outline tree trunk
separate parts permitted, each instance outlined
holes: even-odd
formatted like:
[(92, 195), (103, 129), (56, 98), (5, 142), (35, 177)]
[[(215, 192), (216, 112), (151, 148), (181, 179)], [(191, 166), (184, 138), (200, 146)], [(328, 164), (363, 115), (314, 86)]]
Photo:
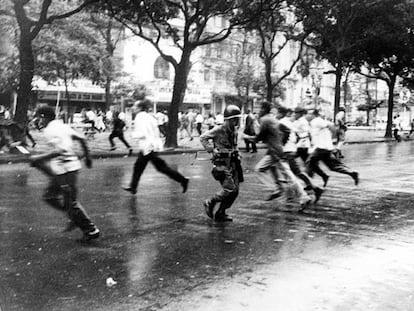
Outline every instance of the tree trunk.
[(372, 111), (368, 109), (366, 112), (367, 112), (367, 115), (366, 126), (369, 126), (370, 124), (370, 111)]
[(266, 99), (268, 102), (272, 102), (273, 98), (273, 86), (271, 74), (272, 72), (272, 61), (270, 57), (266, 57), (264, 60), (265, 65), (265, 69), (266, 87)]
[(336, 67), (336, 71), (335, 74), (336, 78), (335, 87), (334, 109), (333, 114), (333, 119), (335, 122), (336, 116), (337, 112), (338, 113), (340, 105), (341, 89), (342, 68), (342, 67), (340, 63), (338, 63)]
[(391, 81), (387, 82), (389, 90), (388, 99), (388, 107), (387, 122), (385, 136), (383, 137), (390, 138), (392, 137), (392, 128), (393, 118), (394, 98), (394, 91), (396, 80), (396, 79), (395, 75), (390, 75), (390, 80)]
[(29, 106), (31, 95), (33, 74), (34, 72), (34, 59), (32, 45), (32, 41), (30, 35), (26, 34), (22, 31), (20, 38), (19, 47), (19, 57), (21, 69), (19, 79), (19, 87), (17, 93), (18, 94), (16, 110), (14, 119), (19, 125), (24, 126), (27, 120), (27, 111)]
[(112, 103), (111, 92), (111, 79), (108, 75), (106, 78), (105, 89), (105, 109), (108, 111)]
[(190, 59), (192, 50), (187, 48), (183, 51), (180, 62), (178, 64), (175, 68), (175, 73), (173, 91), (171, 103), (168, 110), (168, 120), (166, 138), (165, 144), (167, 148), (168, 147), (176, 148), (178, 146), (177, 141), (178, 118), (178, 114), (179, 110), (183, 103), (186, 89), (187, 87), (187, 81), (190, 65)]

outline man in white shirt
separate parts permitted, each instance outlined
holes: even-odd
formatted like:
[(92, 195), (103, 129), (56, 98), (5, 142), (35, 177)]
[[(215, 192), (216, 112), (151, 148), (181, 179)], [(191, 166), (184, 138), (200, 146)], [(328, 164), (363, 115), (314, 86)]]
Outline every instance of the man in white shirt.
[(153, 104), (148, 100), (143, 100), (136, 105), (139, 110), (134, 121), (134, 130), (132, 134), (133, 137), (138, 139), (138, 156), (134, 166), (132, 178), (129, 187), (123, 187), (123, 189), (133, 194), (136, 194), (140, 178), (146, 167), (149, 161), (153, 164), (157, 170), (174, 180), (180, 183), (183, 189), (183, 194), (187, 191), (189, 179), (178, 172), (169, 167), (165, 161), (159, 157), (158, 152), (162, 150), (163, 146), (158, 127), (157, 120), (148, 113), (148, 108)]
[(321, 160), (331, 171), (335, 171), (339, 173), (346, 174), (352, 177), (357, 186), (359, 182), (359, 175), (356, 171), (352, 171), (333, 155), (334, 146), (332, 139), (332, 131), (334, 124), (321, 118), (317, 109), (308, 111), (307, 118), (310, 122), (311, 132), (311, 139), (314, 150), (310, 156), (307, 163), (307, 171), (310, 176), (312, 176), (314, 172), (321, 176), (324, 182), (324, 187), (326, 187), (329, 177), (326, 173), (322, 171), (318, 164)]
[(45, 126), (44, 135), (51, 149), (49, 152), (39, 155), (31, 157), (31, 165), (39, 169), (50, 177), (50, 182), (43, 196), (44, 200), (53, 207), (61, 211), (66, 212), (71, 222), (65, 231), (73, 230), (77, 226), (83, 231), (83, 236), (82, 240), (89, 240), (99, 237), (100, 231), (91, 221), (85, 211), (77, 200), (77, 177), (81, 164), (74, 150), (73, 142), (77, 141), (81, 144), (85, 157), (86, 166), (91, 169), (92, 165), (85, 139), (68, 125), (63, 123), (62, 120), (55, 120), (55, 113), (53, 108), (48, 106), (43, 106), (36, 111), (41, 123)]
[(294, 118), (293, 111), (282, 106), (278, 107), (278, 117), (282, 119), (280, 119), (280, 126), (285, 126), (289, 131), (289, 135), (283, 147), (284, 156), (287, 161), (289, 165), (290, 169), (294, 175), (302, 180), (305, 184), (307, 189), (312, 190), (315, 196), (314, 205), (318, 202), (323, 192), (323, 189), (315, 185), (312, 181), (310, 177), (306, 174), (298, 163), (297, 146), (296, 144), (298, 139), (297, 136), (296, 128), (293, 122)]

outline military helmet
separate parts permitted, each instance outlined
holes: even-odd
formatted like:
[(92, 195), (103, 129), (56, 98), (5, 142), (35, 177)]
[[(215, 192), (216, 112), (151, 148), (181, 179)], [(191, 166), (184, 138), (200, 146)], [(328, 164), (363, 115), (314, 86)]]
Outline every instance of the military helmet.
[(235, 105), (229, 105), (225, 108), (224, 113), (224, 119), (229, 119), (234, 118), (241, 117), (241, 111), (239, 107)]
[(41, 106), (37, 108), (36, 113), (37, 116), (46, 118), (51, 120), (55, 119), (56, 115), (55, 114), (55, 110), (53, 107), (46, 105), (41, 105)]

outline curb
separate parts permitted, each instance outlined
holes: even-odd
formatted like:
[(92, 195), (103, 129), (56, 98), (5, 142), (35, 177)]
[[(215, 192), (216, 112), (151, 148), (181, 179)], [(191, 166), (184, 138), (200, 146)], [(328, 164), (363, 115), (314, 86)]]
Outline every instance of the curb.
[[(29, 163), (29, 158), (25, 155), (4, 155), (4, 157), (0, 156), (0, 165), (9, 164), (7, 165), (22, 163)], [(158, 153), (164, 155), (190, 154), (199, 152), (205, 150), (200, 148), (185, 148), (181, 149), (167, 149)], [(125, 153), (111, 153), (103, 151), (104, 152), (91, 153), (91, 159), (117, 158), (121, 158), (125, 157)], [(395, 142), (395, 139), (379, 139), (381, 140), (369, 141), (353, 141), (347, 142), (344, 144), (365, 144), (382, 143), (386, 143)], [(258, 149), (265, 149), (265, 146), (257, 146)], [(134, 157), (137, 153), (133, 153), (131, 157)]]

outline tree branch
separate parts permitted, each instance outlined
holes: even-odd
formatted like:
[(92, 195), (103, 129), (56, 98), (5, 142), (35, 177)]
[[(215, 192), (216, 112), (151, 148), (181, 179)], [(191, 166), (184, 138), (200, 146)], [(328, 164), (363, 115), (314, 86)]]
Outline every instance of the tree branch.
[(298, 54), (296, 58), (291, 65), (288, 71), (287, 71), (273, 84), (273, 88), (280, 84), (286, 77), (290, 75), (294, 68), (301, 58), (304, 45), (304, 41), (302, 41), (299, 49)]

